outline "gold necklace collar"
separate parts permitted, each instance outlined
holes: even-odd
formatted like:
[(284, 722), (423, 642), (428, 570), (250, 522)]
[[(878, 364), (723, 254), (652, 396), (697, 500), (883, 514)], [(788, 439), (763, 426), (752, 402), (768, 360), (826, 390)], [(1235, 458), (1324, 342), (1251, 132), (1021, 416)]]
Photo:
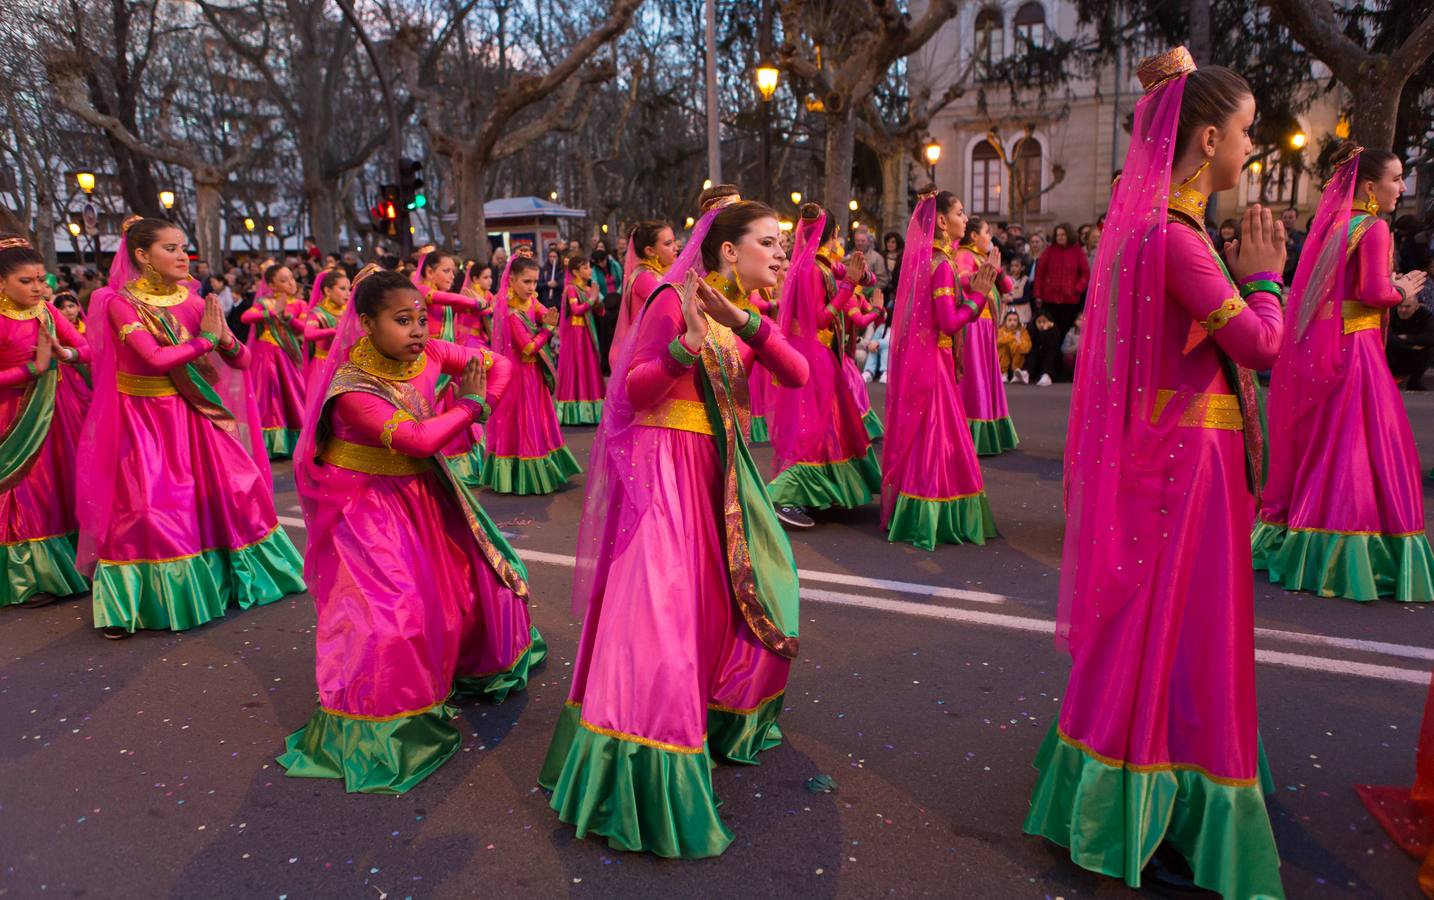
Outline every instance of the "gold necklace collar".
[(13, 320), (24, 321), (43, 318), (46, 305), (43, 301), (28, 307), (23, 306), (7, 295), (0, 293), (0, 315)]
[(173, 307), (181, 304), (188, 299), (188, 291), (183, 289), (177, 284), (169, 284), (161, 280), (157, 284), (144, 275), (127, 284), (127, 290), (131, 296), (148, 305), (163, 308)]
[(705, 279), (706, 283), (721, 293), (724, 297), (735, 305), (745, 302), (746, 298), (739, 285), (733, 280), (729, 280), (718, 272), (709, 272)]
[(644, 268), (660, 276), (665, 274), (669, 267), (663, 264), (655, 257), (644, 257), (639, 264), (639, 268)]
[(404, 362), (387, 357), (374, 347), (369, 337), (365, 336), (358, 341), (350, 351), (349, 360), (355, 367), (370, 375), (390, 381), (409, 381), (423, 372), (426, 366), (426, 353), (421, 353), (417, 359), (411, 362)]
[(1208, 196), (1193, 188), (1192, 184), (1209, 165), (1208, 159), (1190, 176), (1171, 190), (1168, 202), (1169, 209), (1187, 217), (1203, 227), (1208, 200)]

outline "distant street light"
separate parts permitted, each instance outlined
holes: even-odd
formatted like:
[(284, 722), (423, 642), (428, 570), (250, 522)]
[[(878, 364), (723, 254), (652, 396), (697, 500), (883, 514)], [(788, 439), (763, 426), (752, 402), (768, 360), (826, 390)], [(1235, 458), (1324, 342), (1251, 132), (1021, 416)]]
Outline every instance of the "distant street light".
[(243, 224), (247, 231), (253, 232), (256, 226), (255, 220), (251, 217), (244, 217)]
[(173, 191), (165, 190), (160, 192), (159, 197), (160, 202), (164, 209), (168, 210), (172, 209), (175, 203), (175, 195)]
[(1251, 162), (1249, 168), (1253, 174), (1258, 175), (1262, 172), (1263, 168), (1262, 161), (1256, 160)]
[(789, 220), (779, 220), (779, 227), (780, 231), (787, 232), (793, 231), (794, 223)]
[(798, 205), (802, 202), (803, 196), (801, 192), (793, 191), (790, 195), (791, 200), (794, 205)]
[(711, 188), (713, 184), (712, 180), (709, 178), (703, 180), (703, 191)]
[(72, 237), (78, 237), (81, 231), (81, 227), (79, 223), (71, 221), (67, 225), (67, 229)]
[(935, 168), (942, 152), (942, 148), (940, 144), (933, 139), (928, 138), (923, 148), (923, 155), (927, 163), (931, 180), (935, 182)]
[(1290, 147), (1294, 150), (1299, 151), (1304, 149), (1308, 142), (1308, 135), (1300, 130), (1298, 130), (1290, 135), (1289, 140)]
[(780, 72), (776, 65), (764, 57), (759, 63), (755, 71), (756, 84), (760, 94), (762, 119), (761, 124), (761, 199), (767, 203), (772, 203), (771, 166), (771, 102), (778, 87)]
[(551, 201), (557, 201), (558, 197), (558, 193), (556, 191), (552, 191), (549, 195)]
[(685, 228), (690, 229), (694, 226), (695, 222), (694, 217), (688, 216), (685, 221)]
[(76, 174), (77, 183), (82, 190), (87, 194), (93, 193), (96, 182), (96, 177), (93, 172), (83, 171)]
[(272, 223), (266, 226), (267, 232), (271, 233), (271, 234), (275, 232), (275, 227)]
[(757, 67), (755, 72), (757, 87), (764, 101), (770, 101), (777, 90), (780, 71), (774, 64), (764, 59)]
[(857, 211), (859, 208), (859, 203), (856, 199), (852, 199), (848, 205), (849, 210), (853, 212)]

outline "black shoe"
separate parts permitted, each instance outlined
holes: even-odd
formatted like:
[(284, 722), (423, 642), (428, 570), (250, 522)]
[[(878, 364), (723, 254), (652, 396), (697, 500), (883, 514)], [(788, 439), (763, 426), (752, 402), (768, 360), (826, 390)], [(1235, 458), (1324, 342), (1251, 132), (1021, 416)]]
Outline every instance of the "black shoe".
[(1157, 849), (1142, 873), (1142, 878), (1173, 892), (1194, 894), (1211, 893), (1193, 882), (1193, 871), (1184, 857), (1165, 844), (1161, 844)]
[(45, 593), (37, 593), (18, 605), (22, 608), (29, 608), (31, 609), (44, 607), (54, 603), (59, 599), (56, 595)]
[(106, 626), (101, 629), (103, 635), (106, 639), (113, 640), (120, 640), (128, 638), (132, 636), (132, 632), (125, 628), (120, 626)]
[(790, 527), (803, 529), (813, 527), (815, 523), (802, 507), (794, 506), (776, 506), (775, 511), (777, 516), (784, 524)]

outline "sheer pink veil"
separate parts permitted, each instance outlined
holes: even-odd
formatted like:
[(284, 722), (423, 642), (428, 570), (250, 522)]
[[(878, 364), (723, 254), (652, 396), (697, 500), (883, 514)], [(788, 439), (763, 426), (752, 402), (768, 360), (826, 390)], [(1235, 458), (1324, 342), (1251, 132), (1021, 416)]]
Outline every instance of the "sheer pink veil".
[(592, 600), (602, 595), (609, 561), (627, 547), (639, 519), (654, 506), (651, 500), (654, 486), (630, 477), (644, 461), (642, 455), (654, 452), (652, 444), (639, 444), (634, 424), (636, 413), (628, 396), (627, 373), (636, 365), (664, 354), (673, 336), (655, 328), (644, 333), (643, 325), (659, 293), (681, 283), (689, 270), (704, 275), (700, 246), (721, 207), (706, 212), (695, 226), (685, 247), (663, 279), (664, 286), (654, 291), (645, 308), (635, 312), (628, 340), (621, 347), (607, 384), (602, 416), (590, 455), (583, 510), (580, 518), (572, 596), (572, 613), (582, 616)]
[(639, 311), (634, 309), (633, 285), (640, 271), (640, 260), (635, 238), (637, 229), (635, 228), (629, 233), (628, 245), (623, 264), (624, 278), (620, 305), (617, 311), (612, 346), (619, 347), (636, 317)]
[(1358, 151), (1340, 165), (1325, 188), (1301, 254), (1286, 305), (1283, 347), (1272, 374), (1268, 404), (1271, 451), (1269, 497), (1285, 497), (1273, 482), (1291, 475), (1293, 460), (1276, 460), (1275, 456), (1306, 443), (1311, 435), (1299, 433), (1303, 418), (1329, 395), (1344, 378), (1346, 363), (1341, 310), (1354, 191), (1359, 160)]
[(312, 310), (320, 305), (323, 299), (323, 286), (327, 276), (335, 270), (329, 269), (325, 269), (316, 276), (308, 297), (308, 309)]
[(894, 300), (890, 337), (890, 359), (886, 397), (886, 430), (882, 451), (882, 526), (889, 523), (908, 465), (921, 465), (923, 460), (913, 459), (913, 448), (930, 414), (938, 364), (943, 364), (937, 346), (938, 335), (931, 284), (933, 247), (938, 199), (933, 195), (919, 200), (908, 225), (902, 259), (902, 274)]
[[(492, 331), (492, 351), (503, 355), (516, 366), (521, 362), (513, 350), (509, 333), (510, 323), (509, 293), (510, 289), (510, 274), (513, 262), (517, 258), (517, 254), (510, 254), (507, 260), (499, 281), (498, 292), (493, 302)], [(518, 392), (510, 389), (500, 403), (506, 402), (508, 397), (515, 396)]]
[(833, 427), (831, 403), (838, 382), (839, 362), (833, 351), (819, 341), (819, 318), (826, 304), (825, 281), (815, 259), (826, 217), (824, 211), (814, 219), (801, 219), (794, 239), (793, 258), (783, 285), (783, 297), (779, 312), (780, 327), (789, 344), (806, 358), (809, 366), (809, 377), (802, 387), (790, 388), (779, 385), (774, 388), (769, 426), (775, 470), (780, 471), (804, 459), (810, 459), (818, 455)]
[(1088, 635), (1118, 614), (1130, 602), (1151, 597), (1150, 573), (1166, 544), (1168, 532), (1157, 525), (1175, 508), (1175, 497), (1192, 489), (1189, 473), (1171, 469), (1166, 443), (1178, 439), (1173, 428), (1191, 400), (1188, 389), (1172, 398), (1157, 421), (1152, 416), (1159, 376), (1164, 333), (1168, 199), (1181, 102), (1188, 72), (1183, 72), (1151, 87), (1137, 103), (1129, 150), (1110, 204), (1087, 291), (1086, 325), (1071, 403), (1064, 463), (1066, 523), (1055, 643), (1074, 654)]
[(423, 279), (422, 275), (426, 261), (432, 251), (428, 251), (421, 254), (418, 259), (414, 270), (410, 276), (410, 280), (413, 285), (421, 290), (427, 286)]

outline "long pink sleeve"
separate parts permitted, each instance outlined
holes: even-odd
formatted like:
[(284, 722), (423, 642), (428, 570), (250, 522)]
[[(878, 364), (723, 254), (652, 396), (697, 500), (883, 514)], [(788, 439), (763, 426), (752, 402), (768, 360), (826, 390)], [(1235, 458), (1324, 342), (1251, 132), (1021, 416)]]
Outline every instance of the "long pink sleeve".
[(266, 310), (261, 301), (255, 301), (252, 305), (241, 313), (240, 319), (243, 323), (252, 325), (261, 322), (265, 316)]
[(306, 341), (316, 342), (333, 338), (336, 334), (337, 329), (323, 326), (322, 321), (318, 316), (308, 317), (304, 328), (303, 337)]
[(567, 301), (567, 310), (569, 315), (574, 316), (580, 316), (586, 314), (592, 307), (592, 301), (585, 297), (578, 288), (574, 286), (569, 289), (566, 295)]
[(469, 349), (447, 341), (429, 339), (424, 352), (438, 364), (441, 372), (456, 379), (461, 376), (469, 358), (482, 356), (489, 360), (485, 399), (490, 408), (494, 408), (506, 392), (511, 382), (513, 374), (513, 365), (506, 357), (479, 349)]
[(849, 321), (859, 329), (864, 329), (878, 319), (882, 312), (880, 308), (873, 306), (865, 312), (857, 313), (848, 311), (847, 316)]
[(759, 329), (740, 349), (745, 369), (749, 373), (758, 361), (770, 373), (779, 385), (790, 388), (796, 388), (805, 385), (810, 373), (808, 360), (789, 343), (779, 328), (773, 326), (770, 319), (764, 319)]
[(423, 288), (419, 290), (423, 295), (427, 304), (431, 306), (447, 306), (465, 310), (472, 310), (477, 308), (478, 304), (477, 300), (462, 294), (443, 291), (432, 288)]
[[(1241, 301), (1239, 291), (1226, 275), (1211, 247), (1190, 228), (1182, 225), (1171, 225), (1167, 237), (1167, 272), (1179, 274), (1166, 280), (1166, 290), (1187, 313), (1204, 326), (1218, 346), (1240, 366), (1260, 370), (1272, 367), (1278, 355), (1283, 333), (1283, 313), (1279, 300), (1272, 294), (1257, 291)], [(1232, 315), (1223, 312), (1212, 318), (1212, 314), (1228, 309), (1226, 303), (1239, 310)]]
[(73, 324), (51, 306), (52, 315), (54, 320), (59, 343), (78, 352), (79, 356), (70, 362), (74, 363), (89, 364), (92, 360), (91, 349), (85, 337), (75, 329)]
[[(513, 351), (527, 357), (532, 357), (552, 339), (552, 332), (544, 327), (538, 327), (536, 336), (528, 338), (530, 322), (524, 315), (510, 308), (509, 332)], [(534, 320), (541, 322), (548, 310), (534, 301), (533, 308)]]
[(439, 453), (444, 446), (472, 425), (473, 415), (466, 406), (458, 405), (432, 418), (419, 422), (403, 415), (386, 437), (385, 433), (396, 415), (396, 407), (372, 394), (346, 391), (334, 401), (334, 412), (347, 426), (373, 446), (385, 445), (394, 451), (410, 457), (430, 457)]
[(944, 333), (954, 335), (977, 317), (988, 299), (975, 291), (967, 292), (963, 289), (964, 298), (976, 304), (974, 311), (968, 303), (957, 304), (955, 293), (957, 285), (950, 262), (943, 259), (939, 261), (931, 277), (931, 286), (938, 330)]
[[(111, 302), (108, 307), (110, 323), (116, 335), (124, 333), (122, 339), (127, 347), (134, 352), (149, 366), (159, 371), (166, 372), (189, 363), (215, 348), (207, 338), (198, 336), (175, 346), (161, 346), (142, 325), (129, 302)], [(125, 329), (132, 324), (139, 327)]]
[(1356, 274), (1354, 284), (1354, 296), (1349, 298), (1377, 308), (1392, 308), (1401, 302), (1402, 296), (1394, 286), (1392, 275), (1392, 241), (1390, 229), (1386, 222), (1379, 220), (1369, 227), (1356, 247), (1355, 258)]

